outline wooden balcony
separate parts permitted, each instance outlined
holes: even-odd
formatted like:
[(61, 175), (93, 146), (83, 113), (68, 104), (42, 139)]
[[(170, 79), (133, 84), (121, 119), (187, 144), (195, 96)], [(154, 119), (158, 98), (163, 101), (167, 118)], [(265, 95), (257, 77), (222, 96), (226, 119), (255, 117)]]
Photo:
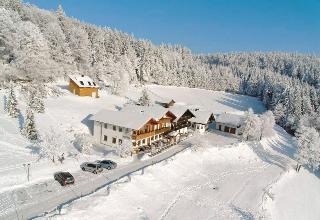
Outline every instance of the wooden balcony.
[(159, 129), (155, 131), (156, 136), (158, 134), (169, 132), (171, 129), (170, 127), (165, 127), (160, 129)]
[(133, 134), (132, 137), (133, 140), (139, 140), (150, 137), (155, 135), (155, 131), (152, 131), (148, 132), (140, 134)]

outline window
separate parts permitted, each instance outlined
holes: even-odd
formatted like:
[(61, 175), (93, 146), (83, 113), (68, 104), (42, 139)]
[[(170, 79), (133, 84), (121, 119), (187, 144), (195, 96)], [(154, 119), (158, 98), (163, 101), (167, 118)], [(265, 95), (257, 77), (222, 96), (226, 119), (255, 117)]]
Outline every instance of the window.
[(133, 146), (136, 146), (136, 142), (133, 142)]
[(93, 82), (93, 85), (96, 86), (95, 82)]
[(118, 139), (118, 142), (121, 146), (122, 142), (122, 139)]
[(106, 129), (108, 128), (108, 124), (106, 122), (104, 125), (105, 130)]
[(108, 136), (104, 135), (104, 141), (107, 141), (107, 137)]
[(112, 139), (112, 143), (115, 144), (116, 144), (116, 138), (113, 137)]
[(80, 81), (80, 84), (83, 85), (84, 85), (83, 81)]
[(151, 138), (152, 142), (154, 140), (154, 136), (152, 136)]
[(91, 87), (91, 82), (88, 81), (88, 83)]
[(122, 132), (123, 128), (122, 130), (122, 127), (119, 127), (119, 132)]
[(116, 127), (117, 126), (113, 125), (113, 130), (116, 131)]
[(138, 145), (142, 144), (141, 143), (140, 139), (138, 142)]
[(142, 142), (142, 144), (145, 144), (145, 139), (143, 139)]

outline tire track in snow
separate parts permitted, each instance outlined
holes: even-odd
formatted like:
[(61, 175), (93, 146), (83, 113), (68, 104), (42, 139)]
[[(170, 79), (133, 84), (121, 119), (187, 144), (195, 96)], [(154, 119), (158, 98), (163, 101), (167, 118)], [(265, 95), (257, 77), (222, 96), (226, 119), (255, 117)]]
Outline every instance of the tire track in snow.
[[(181, 190), (177, 194), (172, 201), (165, 210), (160, 217), (159, 220), (164, 220), (177, 203), (181, 200), (182, 197), (187, 195), (187, 193), (191, 193), (204, 188), (208, 187), (212, 188), (216, 186), (218, 182), (222, 181), (222, 180), (231, 175), (239, 175), (257, 172), (258, 171), (263, 170), (272, 165), (264, 163), (262, 166), (253, 168), (241, 169), (234, 171), (225, 171), (220, 174), (216, 175), (212, 175), (212, 177), (208, 178), (209, 180), (203, 184), (198, 184), (186, 187)], [(222, 207), (222, 205), (230, 207), (229, 206), (229, 202), (225, 202), (227, 203), (220, 203)], [(235, 196), (232, 197), (236, 197), (236, 194)]]

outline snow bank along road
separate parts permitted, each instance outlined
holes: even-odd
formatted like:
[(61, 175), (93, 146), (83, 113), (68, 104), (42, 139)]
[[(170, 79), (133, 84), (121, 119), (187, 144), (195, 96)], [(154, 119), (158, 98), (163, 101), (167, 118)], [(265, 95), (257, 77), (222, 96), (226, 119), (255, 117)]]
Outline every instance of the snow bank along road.
[(27, 188), (22, 188), (0, 194), (0, 219), (25, 219), (32, 218), (42, 213), (50, 211), (54, 209), (58, 206), (64, 204), (81, 197), (89, 194), (97, 190), (134, 172), (166, 159), (191, 146), (190, 140), (185, 140), (178, 145), (171, 147), (166, 151), (146, 160), (139, 160), (126, 165), (120, 166), (111, 171), (101, 173), (97, 175), (79, 170), (80, 171), (74, 174), (76, 182), (73, 186), (62, 187), (57, 182), (53, 180), (38, 184), (33, 185)]

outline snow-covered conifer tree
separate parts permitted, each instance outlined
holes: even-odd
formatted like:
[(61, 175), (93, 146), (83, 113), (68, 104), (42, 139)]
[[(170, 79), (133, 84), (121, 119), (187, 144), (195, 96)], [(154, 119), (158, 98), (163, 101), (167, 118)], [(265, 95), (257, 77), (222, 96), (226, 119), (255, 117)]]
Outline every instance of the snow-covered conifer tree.
[(28, 108), (26, 114), (23, 130), (23, 133), (28, 139), (33, 141), (38, 139), (38, 133), (36, 129), (36, 126), (33, 112), (31, 108)]
[(260, 140), (262, 137), (271, 136), (273, 133), (273, 127), (275, 124), (275, 119), (273, 113), (271, 111), (267, 111), (260, 117), (261, 123), (261, 133)]
[(57, 9), (56, 13), (58, 17), (62, 17), (66, 16), (65, 12), (61, 4), (59, 4)]
[(151, 103), (151, 101), (148, 94), (147, 90), (145, 88), (142, 90), (142, 94), (138, 101), (139, 104), (143, 106), (149, 106)]
[(296, 157), (299, 163), (303, 165), (306, 165), (310, 167), (315, 170), (320, 168), (320, 137), (318, 132), (313, 128), (307, 127), (303, 125), (300, 125), (296, 132), (296, 136), (298, 144), (298, 151), (296, 155)]
[(7, 102), (6, 105), (6, 109), (10, 117), (17, 118), (19, 114), (17, 107), (17, 101), (13, 88), (10, 88), (10, 89)]
[(284, 126), (285, 121), (284, 123), (285, 117), (285, 109), (282, 103), (278, 103), (275, 107), (274, 112), (274, 116), (277, 123), (282, 126), (283, 124)]
[(30, 93), (29, 107), (33, 110), (38, 113), (44, 113), (45, 109), (44, 103), (42, 99), (42, 98), (39, 97), (37, 93), (32, 93), (31, 95)]
[(244, 140), (257, 140), (260, 138), (261, 134), (260, 135), (261, 129), (261, 123), (260, 118), (256, 115), (254, 113), (252, 109), (251, 108), (246, 112), (245, 117), (244, 123), (242, 126), (242, 136)]

